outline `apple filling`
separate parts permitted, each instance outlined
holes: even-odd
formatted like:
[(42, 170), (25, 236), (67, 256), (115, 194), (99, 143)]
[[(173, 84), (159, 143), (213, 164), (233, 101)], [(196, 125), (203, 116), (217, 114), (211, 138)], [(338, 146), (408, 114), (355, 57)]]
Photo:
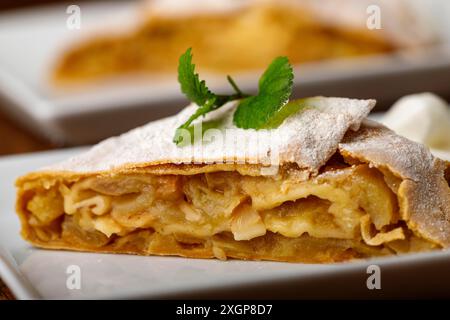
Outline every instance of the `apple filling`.
[(243, 175), (232, 171), (227, 171), (189, 175), (121, 174), (104, 176), (100, 175), (83, 178), (76, 181), (55, 180), (36, 186), (36, 182), (29, 182), (26, 206), (28, 224), (38, 240), (75, 244), (81, 248), (88, 249), (125, 245), (127, 252), (152, 253), (152, 246), (159, 244), (168, 247), (172, 241), (179, 246), (210, 245), (214, 256), (224, 259), (229, 251), (242, 252), (254, 250), (258, 243), (274, 239), (286, 247), (281, 255), (289, 255), (289, 247), (307, 241), (310, 248), (313, 242), (321, 245), (333, 242), (344, 244), (349, 248), (359, 247), (359, 252), (370, 249), (398, 252), (410, 251), (412, 241), (418, 249), (421, 245), (429, 249), (433, 245), (418, 240), (400, 219), (399, 208), (396, 192), (399, 182), (397, 178), (364, 164), (350, 166), (328, 166), (317, 177), (305, 181), (295, 176), (295, 170), (276, 177)]

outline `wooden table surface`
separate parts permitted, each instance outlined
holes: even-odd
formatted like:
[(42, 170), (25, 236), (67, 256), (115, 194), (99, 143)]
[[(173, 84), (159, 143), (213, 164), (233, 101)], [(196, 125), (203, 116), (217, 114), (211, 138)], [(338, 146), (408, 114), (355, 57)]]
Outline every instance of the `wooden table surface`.
[[(39, 139), (22, 128), (19, 127), (0, 111), (0, 156), (3, 155), (15, 154), (27, 152), (39, 151), (51, 149), (55, 147), (49, 143)], [(5, 300), (14, 299), (14, 297), (10, 291), (0, 278), (0, 300)]]

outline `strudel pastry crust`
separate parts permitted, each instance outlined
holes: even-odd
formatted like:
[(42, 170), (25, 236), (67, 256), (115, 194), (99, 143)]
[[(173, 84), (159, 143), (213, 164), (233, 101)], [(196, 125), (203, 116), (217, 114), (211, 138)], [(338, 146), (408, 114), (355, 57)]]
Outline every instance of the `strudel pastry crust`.
[[(365, 120), (375, 101), (317, 97), (308, 99), (308, 107), (285, 120), (281, 126), (265, 133), (279, 135), (257, 151), (247, 147), (258, 132), (233, 128), (239, 133), (239, 143), (214, 140), (180, 148), (171, 142), (175, 128), (186, 119), (196, 106), (192, 105), (176, 116), (153, 122), (120, 136), (106, 140), (85, 153), (58, 164), (28, 174), (18, 179), (17, 211), (22, 222), (22, 236), (34, 245), (45, 248), (147, 255), (174, 255), (198, 258), (220, 258), (257, 259), (298, 262), (333, 262), (351, 259), (446, 248), (450, 245), (450, 209), (449, 164), (432, 156), (426, 147), (399, 136), (379, 124)], [(229, 104), (207, 115), (203, 122), (221, 118), (222, 130), (233, 127), (230, 115), (237, 103)], [(269, 173), (264, 158), (276, 152), (279, 157), (277, 170)]]

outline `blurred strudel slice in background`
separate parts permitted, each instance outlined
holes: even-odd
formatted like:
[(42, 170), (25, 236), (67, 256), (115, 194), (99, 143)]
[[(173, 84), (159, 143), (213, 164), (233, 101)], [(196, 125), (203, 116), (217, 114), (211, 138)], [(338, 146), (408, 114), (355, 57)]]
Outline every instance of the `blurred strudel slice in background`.
[[(350, 0), (345, 1), (333, 0), (246, 0), (242, 1), (214, 0), (155, 0), (143, 1), (133, 21), (123, 20), (99, 24), (97, 28), (80, 30), (85, 35), (79, 39), (72, 38), (56, 62), (52, 78), (58, 85), (78, 83), (119, 75), (126, 75), (175, 73), (179, 55), (191, 46), (196, 53), (196, 60), (203, 70), (220, 73), (262, 69), (276, 56), (287, 56), (293, 64), (331, 59), (388, 53), (399, 50), (415, 48), (427, 45), (435, 40), (428, 23), (424, 23), (422, 15), (414, 11), (408, 1), (396, 0)], [(371, 11), (367, 12), (367, 8), (375, 5), (380, 8), (381, 28), (368, 28), (367, 24)]]

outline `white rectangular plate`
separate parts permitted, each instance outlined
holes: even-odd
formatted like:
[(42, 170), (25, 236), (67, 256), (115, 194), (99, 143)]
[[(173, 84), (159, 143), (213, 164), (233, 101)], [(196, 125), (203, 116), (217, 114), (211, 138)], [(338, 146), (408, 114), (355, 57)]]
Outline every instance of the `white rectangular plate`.
[[(449, 295), (450, 279), (450, 251), (441, 251), (330, 265), (315, 265), (231, 260), (227, 261), (191, 259), (171, 257), (148, 257), (53, 251), (34, 248), (21, 239), (19, 222), (14, 210), (15, 193), (14, 181), (18, 176), (42, 166), (64, 159), (81, 151), (81, 149), (67, 149), (65, 150), (0, 158), (0, 188), (1, 192), (0, 209), (0, 276), (19, 299), (43, 298), (47, 299), (110, 298), (212, 298), (222, 297), (233, 298), (296, 298), (391, 297), (444, 296)], [(369, 265), (377, 265), (381, 271), (381, 290), (368, 290), (367, 283)], [(81, 272), (81, 289), (70, 289), (71, 272), (78, 268)]]
[[(90, 28), (112, 22), (117, 26), (133, 20), (135, 6), (134, 2), (112, 1), (104, 1), (96, 3), (80, 3), (82, 18), (81, 30), (69, 30), (66, 25), (67, 17), (66, 6), (60, 5), (30, 9), (0, 14), (0, 97), (8, 103), (0, 103), (6, 111), (34, 131), (60, 142), (77, 144), (88, 143), (122, 132), (151, 120), (174, 113), (186, 104), (174, 74), (163, 78), (143, 79), (129, 78), (92, 86), (73, 92), (62, 92), (49, 85), (48, 80), (52, 65), (64, 46), (90, 33)], [(430, 91), (447, 95), (450, 81), (450, 56), (447, 14), (450, 6), (446, 0), (436, 0), (432, 2), (435, 13), (433, 22), (439, 25), (444, 42), (423, 54), (411, 54), (403, 53), (344, 60), (304, 64), (295, 67), (294, 97), (315, 95), (342, 96), (365, 98), (375, 98), (386, 105), (404, 94), (422, 91)], [(260, 71), (233, 75), (244, 90), (255, 91)], [(228, 92), (229, 88), (224, 76), (203, 75), (218, 92)], [(430, 1), (418, 1), (428, 5)]]

